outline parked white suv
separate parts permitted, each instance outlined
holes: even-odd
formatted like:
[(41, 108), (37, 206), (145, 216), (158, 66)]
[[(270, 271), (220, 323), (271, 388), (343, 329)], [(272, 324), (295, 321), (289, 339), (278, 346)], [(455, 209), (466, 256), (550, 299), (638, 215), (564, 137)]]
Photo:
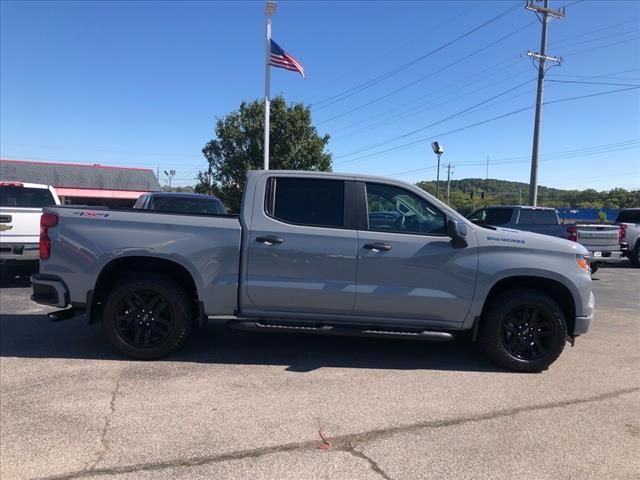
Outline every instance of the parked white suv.
[(38, 260), (39, 252), (40, 219), (43, 207), (59, 205), (60, 201), (53, 187), (47, 185), (27, 183), (12, 181), (0, 181), (0, 264), (10, 263), (31, 260)]

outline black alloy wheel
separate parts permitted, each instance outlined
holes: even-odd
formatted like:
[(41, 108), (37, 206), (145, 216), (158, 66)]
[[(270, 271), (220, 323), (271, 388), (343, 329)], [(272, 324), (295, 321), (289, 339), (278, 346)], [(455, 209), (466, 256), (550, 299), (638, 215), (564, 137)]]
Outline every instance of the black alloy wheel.
[(106, 297), (102, 316), (104, 333), (115, 348), (127, 356), (139, 359), (156, 359), (171, 353), (178, 349), (185, 341), (189, 333), (195, 314), (194, 302), (180, 285), (169, 278), (162, 275), (142, 274), (124, 281), (110, 291)]
[(552, 343), (554, 332), (554, 324), (553, 319), (548, 317), (547, 313), (535, 305), (523, 305), (514, 309), (504, 317), (501, 328), (501, 340), (506, 351), (514, 357), (523, 360), (536, 360), (543, 357), (548, 351)]
[(546, 369), (560, 356), (568, 337), (567, 324), (563, 311), (552, 297), (538, 290), (527, 288), (515, 288), (503, 292), (491, 299), (490, 304), (483, 315), (481, 320), (478, 339), (481, 346), (492, 360), (501, 367), (524, 372), (539, 372)]
[(117, 333), (123, 341), (135, 348), (154, 348), (161, 344), (169, 337), (175, 327), (175, 316), (167, 300), (160, 293), (149, 290), (137, 290), (123, 297), (116, 309), (115, 325)]

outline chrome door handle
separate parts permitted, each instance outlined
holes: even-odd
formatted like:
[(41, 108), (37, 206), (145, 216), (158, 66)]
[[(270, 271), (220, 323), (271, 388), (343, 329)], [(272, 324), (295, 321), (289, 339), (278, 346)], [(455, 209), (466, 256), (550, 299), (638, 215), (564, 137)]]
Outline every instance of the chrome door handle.
[(262, 243), (266, 245), (280, 244), (284, 243), (284, 239), (281, 238), (273, 235), (268, 235), (266, 236), (260, 236), (255, 239), (257, 242)]
[(392, 246), (384, 243), (374, 243), (372, 244), (365, 244), (363, 247), (366, 249), (371, 250), (375, 252), (386, 251), (390, 251), (392, 248)]

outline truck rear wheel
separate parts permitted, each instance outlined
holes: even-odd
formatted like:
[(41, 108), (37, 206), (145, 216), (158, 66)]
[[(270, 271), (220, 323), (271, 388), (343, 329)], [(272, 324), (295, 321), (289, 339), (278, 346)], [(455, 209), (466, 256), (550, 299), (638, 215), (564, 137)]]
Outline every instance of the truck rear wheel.
[(178, 284), (165, 277), (153, 275), (142, 275), (130, 279), (115, 287), (109, 294), (105, 302), (103, 313), (103, 330), (111, 344), (119, 351), (127, 356), (139, 359), (155, 359), (171, 353), (178, 349), (186, 340), (192, 324), (192, 312), (188, 296)]
[(492, 301), (480, 324), (480, 344), (491, 359), (500, 366), (523, 372), (539, 372), (548, 368), (560, 355), (564, 348), (567, 336), (567, 326), (563, 312), (555, 301), (544, 293), (531, 289), (513, 289), (501, 294)]
[(635, 246), (635, 247), (629, 254), (629, 259), (633, 266), (637, 268), (640, 267), (640, 241), (638, 241)]

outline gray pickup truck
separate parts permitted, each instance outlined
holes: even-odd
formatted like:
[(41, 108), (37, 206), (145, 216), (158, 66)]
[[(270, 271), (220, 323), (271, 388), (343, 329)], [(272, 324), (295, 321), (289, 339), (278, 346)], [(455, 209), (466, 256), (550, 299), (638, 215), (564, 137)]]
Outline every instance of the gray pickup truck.
[(504, 206), (491, 206), (478, 209), (471, 213), (468, 218), (473, 222), (480, 225), (489, 225), (528, 231), (564, 238), (580, 243), (589, 251), (588, 258), (593, 274), (601, 263), (615, 263), (621, 260), (623, 254), (620, 243), (620, 235), (621, 231), (619, 225), (595, 224), (562, 224), (555, 209), (542, 207), (520, 206)]
[(40, 274), (32, 276), (34, 302), (67, 308), (50, 314), (51, 320), (62, 320), (84, 312), (91, 323), (101, 321), (105, 335), (118, 351), (135, 358), (153, 359), (173, 352), (183, 344), (194, 322), (217, 321), (245, 329), (442, 340), (466, 336), (478, 341), (491, 358), (501, 366), (520, 371), (542, 371), (558, 358), (567, 342), (588, 331), (595, 311), (586, 249), (575, 242), (522, 231), (475, 225), (416, 186), (376, 177), (297, 171), (257, 171), (249, 172), (240, 216), (180, 215), (141, 210), (101, 210), (72, 207), (46, 208), (42, 218)]

